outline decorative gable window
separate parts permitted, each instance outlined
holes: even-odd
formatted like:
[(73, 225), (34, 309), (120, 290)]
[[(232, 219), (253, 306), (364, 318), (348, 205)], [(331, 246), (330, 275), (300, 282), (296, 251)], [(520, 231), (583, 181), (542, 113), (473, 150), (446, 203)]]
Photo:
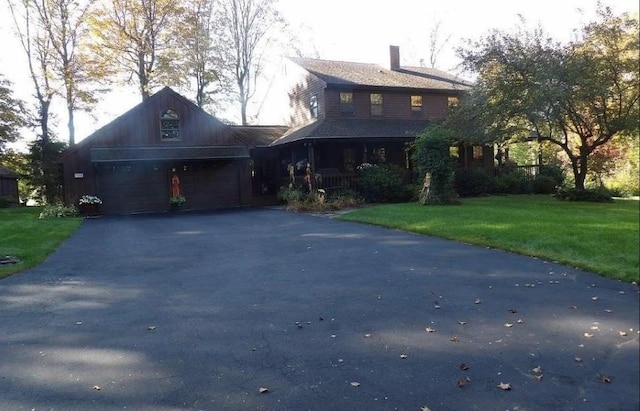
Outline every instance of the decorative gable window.
[(423, 105), (422, 96), (420, 95), (413, 95), (410, 97), (411, 103), (411, 112), (412, 116), (414, 116), (418, 117), (422, 116)]
[(383, 114), (383, 95), (378, 93), (371, 93), (370, 95), (371, 115), (374, 116), (382, 116)]
[(310, 114), (311, 118), (318, 118), (318, 102), (317, 95), (312, 95), (310, 99), (309, 110), (310, 108)]
[(171, 109), (168, 109), (164, 111), (160, 117), (160, 124), (161, 140), (179, 140), (180, 138), (179, 116), (175, 110)]
[(351, 92), (340, 92), (340, 109), (342, 115), (354, 115), (353, 93)]

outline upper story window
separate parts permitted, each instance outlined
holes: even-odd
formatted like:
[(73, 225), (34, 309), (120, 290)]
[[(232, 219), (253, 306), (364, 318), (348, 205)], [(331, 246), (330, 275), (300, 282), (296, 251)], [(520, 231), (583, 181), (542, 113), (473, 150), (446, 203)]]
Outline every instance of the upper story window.
[(353, 92), (340, 92), (340, 106), (341, 114), (346, 115), (354, 115)]
[(318, 118), (318, 100), (317, 95), (312, 95), (310, 98), (309, 108), (310, 110), (310, 114), (311, 118)]
[(179, 116), (175, 110), (171, 109), (166, 109), (160, 117), (160, 124), (161, 140), (175, 140), (180, 139)]
[(383, 95), (378, 93), (371, 93), (370, 95), (371, 115), (374, 116), (382, 116), (383, 114)]
[(412, 116), (418, 116), (418, 117), (422, 115), (423, 105), (423, 100), (421, 95), (412, 95), (410, 99), (411, 99), (411, 112)]

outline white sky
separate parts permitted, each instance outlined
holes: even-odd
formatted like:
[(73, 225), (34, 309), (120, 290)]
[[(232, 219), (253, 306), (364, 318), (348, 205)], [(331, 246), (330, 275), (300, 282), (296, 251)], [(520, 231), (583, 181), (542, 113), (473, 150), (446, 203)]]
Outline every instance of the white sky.
[[(419, 65), (422, 58), (428, 63), (427, 42), (431, 28), (440, 21), (440, 38), (451, 38), (438, 58), (438, 68), (453, 72), (459, 61), (455, 56), (455, 48), (465, 44), (463, 39), (475, 39), (494, 29), (512, 31), (519, 22), (518, 15), (522, 15), (530, 27), (539, 25), (556, 40), (566, 41), (572, 38), (573, 31), (594, 18), (598, 0), (451, 0), (445, 1), (419, 0), (280, 0), (280, 10), (295, 32), (304, 52), (313, 57), (316, 50), (322, 59), (352, 61), (388, 65), (389, 45), (400, 45), (401, 65)], [(16, 95), (31, 104), (33, 88), (28, 76), (25, 58), (14, 36), (9, 11), (5, 10), (0, 16), (0, 33), (4, 52), (0, 56), (0, 73), (13, 82)], [(79, 114), (76, 126), (77, 142), (141, 101), (134, 86), (127, 91), (105, 95), (95, 112), (95, 119)], [(612, 8), (615, 13), (628, 12), (638, 13), (638, 0), (603, 0), (603, 4)], [(53, 110), (59, 112), (56, 129), (61, 139), (66, 136), (64, 112), (59, 99)]]

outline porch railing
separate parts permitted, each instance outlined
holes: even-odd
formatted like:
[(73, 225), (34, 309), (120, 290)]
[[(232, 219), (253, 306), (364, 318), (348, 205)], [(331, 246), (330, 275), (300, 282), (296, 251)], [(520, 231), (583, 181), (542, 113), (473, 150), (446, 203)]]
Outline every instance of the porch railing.
[[(321, 174), (321, 179), (318, 183), (317, 186), (326, 190), (351, 189), (355, 189), (357, 185), (355, 185), (357, 176), (355, 174), (345, 173), (333, 173), (331, 174)], [(296, 176), (294, 185), (297, 187), (302, 188), (306, 186), (305, 176)], [(290, 182), (290, 178), (280, 178), (280, 187), (287, 187)]]

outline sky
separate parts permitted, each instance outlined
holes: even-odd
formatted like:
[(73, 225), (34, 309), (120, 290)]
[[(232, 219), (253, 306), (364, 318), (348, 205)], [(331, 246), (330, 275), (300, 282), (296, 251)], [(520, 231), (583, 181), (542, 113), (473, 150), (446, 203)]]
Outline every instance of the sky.
[[(421, 58), (429, 64), (428, 45), (429, 33), (436, 24), (440, 24), (439, 35), (443, 41), (448, 38), (446, 45), (438, 57), (437, 68), (459, 74), (457, 67), (459, 60), (455, 54), (455, 49), (485, 35), (492, 29), (514, 31), (522, 16), (527, 27), (541, 26), (553, 39), (564, 42), (572, 39), (574, 30), (594, 19), (598, 0), (541, 0), (533, 1), (511, 0), (452, 0), (444, 1), (422, 0), (279, 0), (279, 9), (295, 34), (302, 50), (307, 57), (388, 65), (390, 44), (400, 46), (401, 65), (420, 65)], [(9, 12), (0, 13), (0, 33), (4, 51), (0, 56), (0, 73), (13, 82), (16, 96), (32, 102), (33, 86), (29, 79), (25, 56), (14, 36)], [(81, 113), (77, 115), (76, 140), (79, 141), (141, 101), (134, 86), (127, 89), (104, 94), (94, 112), (93, 117)], [(638, 13), (638, 0), (603, 0), (602, 4), (611, 7), (615, 13), (627, 12)], [(60, 137), (65, 137), (66, 120), (60, 98), (52, 110), (58, 114), (56, 129)], [(266, 112), (262, 122), (271, 124), (279, 115)], [(230, 113), (225, 120), (235, 120)]]

